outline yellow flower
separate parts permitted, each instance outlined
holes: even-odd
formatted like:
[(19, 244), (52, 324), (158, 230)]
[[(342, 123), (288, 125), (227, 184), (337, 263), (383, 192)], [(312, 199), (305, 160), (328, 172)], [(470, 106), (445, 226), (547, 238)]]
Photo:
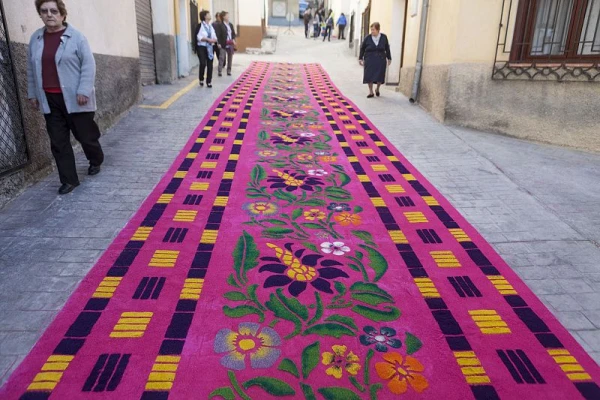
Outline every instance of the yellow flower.
[(243, 208), (247, 210), (250, 214), (255, 215), (266, 215), (268, 216), (276, 214), (278, 211), (278, 206), (273, 203), (264, 202), (260, 201), (258, 202), (244, 204)]
[(337, 161), (337, 157), (335, 156), (322, 156), (318, 159), (322, 162), (335, 162)]
[(304, 282), (308, 282), (312, 281), (316, 277), (317, 273), (315, 268), (303, 265), (298, 266), (290, 266), (287, 272), (287, 276), (292, 279), (297, 281)]
[(276, 156), (277, 154), (277, 152), (272, 150), (262, 150), (264, 151), (260, 151), (259, 154), (260, 156), (269, 157)]
[(308, 220), (314, 221), (316, 219), (318, 220), (322, 220), (326, 218), (326, 214), (318, 209), (311, 209), (308, 211), (304, 212), (304, 217)]
[(313, 157), (312, 155), (303, 153), (304, 154), (299, 154), (297, 157), (298, 160), (303, 161), (308, 161), (313, 159)]
[(333, 345), (332, 347), (333, 353), (329, 352), (322, 352), (322, 364), (330, 367), (326, 369), (326, 374), (334, 377), (337, 379), (341, 379), (344, 368), (351, 376), (356, 376), (360, 370), (359, 357), (357, 356), (351, 351), (346, 355), (347, 347), (343, 345)]
[(352, 214), (347, 212), (343, 212), (333, 218), (343, 226), (347, 226), (351, 224), (357, 226), (361, 224), (361, 219), (360, 215), (356, 214)]

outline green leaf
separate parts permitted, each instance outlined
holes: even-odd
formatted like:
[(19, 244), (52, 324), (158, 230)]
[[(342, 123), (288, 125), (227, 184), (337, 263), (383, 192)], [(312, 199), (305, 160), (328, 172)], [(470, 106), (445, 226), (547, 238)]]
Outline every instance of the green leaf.
[(354, 392), (348, 389), (340, 387), (326, 387), (317, 390), (322, 395), (323, 395), (326, 400), (361, 400), (360, 396)]
[(237, 398), (236, 397), (233, 390), (229, 387), (222, 387), (224, 388), (219, 388), (215, 390), (209, 394), (209, 399), (219, 396), (226, 400), (234, 400)]
[(314, 207), (321, 206), (325, 206), (326, 204), (327, 203), (323, 200), (319, 199), (308, 199), (310, 200), (301, 201), (296, 204), (298, 204), (304, 206), (316, 206)]
[(237, 291), (232, 291), (228, 292), (223, 295), (226, 299), (234, 301), (244, 301), (248, 300), (246, 296), (242, 293)]
[(299, 373), (297, 367), (293, 361), (287, 358), (283, 359), (278, 368), (281, 371), (287, 372), (293, 375), (297, 378), (299, 378)]
[(386, 321), (387, 322), (396, 320), (400, 317), (401, 313), (399, 309), (395, 307), (391, 306), (386, 306), (381, 310), (368, 307), (361, 305), (354, 305), (351, 310), (373, 321), (378, 322)]
[(286, 308), (279, 298), (274, 294), (270, 294), (270, 300), (265, 303), (265, 306), (274, 313), (276, 317), (292, 322), (295, 326), (295, 330), (290, 335), (286, 336), (286, 340), (300, 333), (302, 327), (302, 323), (300, 319), (296, 315)]
[(270, 394), (278, 397), (285, 396), (291, 396), (296, 394), (295, 390), (289, 385), (285, 382), (275, 378), (265, 377), (256, 377), (258, 378), (251, 379), (243, 383), (242, 386), (247, 389), (253, 386), (258, 386)]
[(392, 303), (389, 298), (377, 294), (369, 293), (353, 293), (351, 296), (352, 299), (356, 300), (375, 306), (385, 303)]
[(338, 339), (345, 335), (350, 336), (356, 336), (355, 332), (344, 326), (339, 324), (333, 323), (324, 323), (315, 325), (307, 329), (303, 333), (303, 335), (306, 336), (310, 334), (314, 334), (322, 336), (329, 336), (334, 337)]
[(251, 198), (265, 198), (270, 199), (270, 196), (266, 194), (247, 194), (246, 197)]
[(259, 139), (264, 141), (269, 139), (269, 134), (265, 131), (261, 131), (258, 135)]
[(395, 302), (393, 297), (388, 293), (377, 285), (372, 283), (355, 282), (350, 288), (352, 293), (357, 293), (364, 292), (377, 294), (384, 297), (388, 298), (390, 302)]
[(315, 323), (321, 319), (323, 314), (323, 305), (321, 297), (319, 293), (320, 292), (315, 291), (316, 311), (314, 316), (309, 322), (308, 320), (308, 325), (311, 325)]
[(253, 285), (252, 285), (247, 288), (247, 292), (250, 299), (255, 302), (258, 307), (263, 311), (266, 311), (266, 308), (260, 303), (256, 294), (256, 291), (259, 285), (255, 284)]
[(353, 386), (361, 392), (365, 392), (366, 390), (358, 381), (354, 376), (350, 376), (349, 379)]
[(323, 137), (324, 138), (324, 142), (326, 142), (326, 143), (331, 141), (332, 139), (332, 137), (330, 135), (326, 134), (324, 134)]
[(296, 220), (303, 215), (303, 209), (295, 209), (292, 213), (292, 219), (295, 220)]
[(239, 239), (233, 253), (234, 263), (234, 269), (237, 273), (238, 279), (241, 283), (244, 283), (246, 273), (257, 266), (259, 253), (253, 237), (245, 231)]
[(354, 213), (357, 214), (363, 211), (363, 208), (359, 206), (355, 206), (354, 209)]
[[(356, 230), (351, 232), (353, 235), (367, 243), (374, 243), (374, 240), (372, 234), (367, 231), (358, 231)], [(357, 212), (355, 207), (355, 213)]]
[(422, 341), (412, 334), (407, 332), (406, 335), (405, 343), (407, 350), (407, 354), (409, 355), (413, 354), (418, 351), (422, 346)]
[(364, 378), (364, 382), (368, 387), (370, 380), (370, 361), (374, 355), (374, 351), (370, 348), (369, 350), (366, 357), (365, 357), (363, 370)]
[(378, 383), (371, 386), (370, 391), (370, 400), (378, 400), (377, 391), (381, 390), (383, 387), (383, 385), (379, 383)]
[(305, 228), (312, 229), (323, 230), (324, 228), (322, 225), (314, 223), (302, 223), (302, 226), (307, 227)]
[(388, 267), (388, 263), (384, 257), (380, 252), (373, 248), (365, 245), (358, 245), (362, 248), (367, 251), (370, 259), (370, 264), (371, 268), (375, 271), (375, 277), (374, 282), (378, 281), (384, 276), (387, 271)]
[(347, 292), (347, 289), (344, 283), (337, 281), (335, 283), (334, 281), (334, 286), (337, 292), (342, 296)]
[(276, 191), (272, 194), (278, 199), (290, 202), (297, 200), (297, 198), (296, 196), (289, 193), (284, 192), (280, 189)]
[(325, 321), (335, 322), (343, 324), (355, 330), (359, 330), (355, 323), (354, 320), (350, 317), (343, 316), (339, 315), (331, 315), (331, 316), (325, 319)]
[(301, 244), (308, 249), (313, 251), (314, 252), (319, 253), (319, 249), (313, 244), (308, 242), (305, 242)]
[(340, 173), (339, 176), (339, 177), (341, 184), (342, 187), (348, 185), (350, 182), (351, 184), (351, 179), (348, 175), (344, 173)]
[(279, 288), (281, 289), (277, 289), (277, 295), (281, 302), (290, 310), (301, 318), (306, 321), (308, 318), (308, 311), (307, 307), (302, 304), (295, 298), (289, 298), (283, 295), (283, 289)]
[(353, 270), (359, 272), (361, 272), (361, 270), (359, 266), (355, 264), (348, 264), (349, 267)]
[(269, 115), (269, 109), (265, 108), (263, 108), (261, 114), (264, 117)]
[(233, 308), (228, 306), (223, 306), (223, 311), (226, 316), (233, 318), (241, 318), (250, 315), (254, 314), (259, 315), (260, 319), (260, 323), (264, 321), (264, 316), (263, 312), (259, 309), (255, 307), (246, 305), (241, 305), (243, 306), (238, 306)]
[(317, 399), (312, 388), (310, 386), (303, 383), (300, 383), (303, 393), (305, 397), (305, 400), (317, 400)]
[(264, 230), (263, 229), (263, 234), (280, 236), (292, 233), (295, 231), (293, 229), (285, 228), (273, 227), (271, 227)]
[(239, 286), (238, 283), (237, 283), (233, 274), (230, 274), (227, 278), (227, 283), (230, 285), (235, 287), (240, 288), (240, 284)]
[(251, 174), (251, 179), (257, 184), (268, 177), (264, 169), (261, 165), (257, 165), (252, 169)]
[(320, 352), (320, 342), (316, 341), (303, 349), (302, 354), (302, 368), (303, 378), (307, 379), (312, 371), (315, 369), (319, 362)]
[(261, 221), (264, 222), (270, 223), (276, 225), (284, 226), (288, 225), (287, 222), (276, 219), (265, 219)]
[(346, 196), (351, 198), (351, 193), (348, 191), (339, 187), (336, 187), (330, 186), (325, 188), (325, 192), (329, 194), (340, 196)]

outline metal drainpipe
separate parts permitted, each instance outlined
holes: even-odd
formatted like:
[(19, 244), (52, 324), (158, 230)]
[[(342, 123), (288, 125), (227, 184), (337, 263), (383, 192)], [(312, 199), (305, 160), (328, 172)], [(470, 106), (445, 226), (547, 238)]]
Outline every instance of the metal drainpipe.
[(424, 53), (428, 18), (429, 0), (423, 0), (421, 15), (421, 19), (419, 37), (415, 74), (411, 96), (409, 100), (411, 104), (415, 104), (418, 100), (421, 79), (423, 66)]
[(175, 48), (176, 52), (176, 79), (178, 79), (182, 76), (180, 72), (180, 50), (179, 45), (180, 39), (179, 37), (180, 33), (179, 14), (179, 7), (178, 0), (173, 0), (174, 10), (175, 34), (176, 44)]

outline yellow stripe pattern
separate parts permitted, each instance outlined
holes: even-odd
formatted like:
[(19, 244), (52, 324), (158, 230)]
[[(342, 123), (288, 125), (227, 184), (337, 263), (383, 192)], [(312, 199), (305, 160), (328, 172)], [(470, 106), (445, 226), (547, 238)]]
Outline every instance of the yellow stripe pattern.
[(514, 295), (518, 294), (512, 285), (501, 275), (489, 275), (488, 278), (499, 292), (503, 295)]
[(358, 174), (358, 178), (360, 182), (371, 182), (370, 178), (366, 175), (361, 175), (363, 174), (359, 175)]
[(386, 185), (386, 188), (388, 192), (392, 194), (401, 193), (405, 193), (405, 189), (400, 185)]
[(172, 268), (175, 266), (177, 259), (179, 255), (179, 251), (163, 250), (156, 250), (149, 264), (150, 267)]
[(205, 169), (214, 169), (217, 167), (217, 163), (215, 162), (203, 162), (200, 167), (200, 168)]
[(434, 284), (430, 278), (414, 278), (414, 281), (419, 289), (419, 290), (424, 298), (440, 298), (441, 296)]
[(452, 251), (431, 251), (430, 254), (436, 263), (438, 267), (443, 268), (455, 268), (462, 267), (460, 263), (453, 253)]
[(381, 197), (372, 197), (371, 200), (374, 206), (377, 207), (386, 207), (386, 203), (384, 201)]
[(213, 204), (215, 206), (223, 206), (223, 207), (227, 206), (228, 201), (229, 197), (227, 196), (217, 196)]
[(96, 290), (92, 296), (92, 298), (112, 298), (115, 292), (122, 280), (122, 277), (105, 277), (100, 283)]
[(432, 196), (423, 196), (422, 198), (428, 206), (439, 206), (439, 202)]
[(178, 222), (194, 222), (196, 218), (198, 211), (190, 210), (178, 210), (173, 219), (173, 221)]
[(465, 233), (463, 229), (455, 228), (451, 228), (453, 229), (449, 229), (449, 231), (452, 235), (459, 243), (466, 242), (470, 242), (471, 240), (469, 236)]
[(209, 189), (210, 185), (209, 183), (205, 182), (193, 182), (190, 186), (190, 190), (195, 191), (206, 191)]
[(199, 300), (200, 295), (203, 288), (204, 283), (204, 279), (194, 278), (189, 278), (185, 280), (183, 288), (180, 295), (180, 299), (195, 300)]
[(139, 338), (143, 336), (153, 315), (153, 312), (124, 312), (112, 331), (110, 335), (111, 338)]
[(387, 166), (383, 164), (374, 164), (376, 165), (372, 165), (372, 167), (373, 171), (378, 172), (387, 172), (388, 170)]
[(174, 195), (172, 194), (162, 194), (159, 198), (157, 202), (159, 204), (169, 204), (172, 200), (174, 197)]
[(145, 388), (145, 390), (152, 391), (168, 391), (172, 389), (173, 384), (181, 357), (177, 356), (158, 356), (149, 375)]
[(409, 244), (409, 242), (404, 233), (400, 230), (390, 230), (388, 232), (392, 240), (395, 244)]
[(62, 355), (51, 355), (42, 367), (40, 372), (35, 376), (32, 383), (28, 386), (27, 391), (50, 391), (54, 389), (62, 377), (64, 372), (68, 367), (74, 356)]
[(204, 230), (202, 236), (200, 240), (200, 243), (207, 244), (215, 244), (218, 236), (218, 231), (216, 230)]
[(133, 241), (146, 241), (151, 233), (153, 229), (152, 227), (139, 227), (134, 234), (131, 239)]
[(472, 318), (476, 324), (480, 329), (482, 333), (487, 334), (507, 334), (512, 333), (506, 322), (505, 323), (495, 310), (470, 310), (469, 313)]
[(468, 384), (488, 384), (492, 382), (487, 375), (479, 360), (473, 351), (455, 351), (454, 355)]
[(419, 223), (425, 223), (429, 222), (425, 215), (421, 212), (404, 212), (404, 216), (407, 218), (408, 222), (412, 224)]
[(566, 375), (571, 381), (589, 381), (593, 379), (591, 377), (579, 363), (575, 357), (573, 357), (569, 351), (565, 349), (549, 349), (548, 352)]
[(187, 175), (187, 171), (178, 171), (174, 174), (174, 178), (178, 178), (182, 179), (186, 177)]

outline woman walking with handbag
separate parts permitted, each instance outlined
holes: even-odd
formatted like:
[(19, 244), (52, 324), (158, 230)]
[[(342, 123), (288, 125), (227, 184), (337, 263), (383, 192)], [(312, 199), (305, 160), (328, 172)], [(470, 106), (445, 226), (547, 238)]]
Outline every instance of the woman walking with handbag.
[[(233, 58), (236, 48), (236, 33), (233, 24), (229, 22), (229, 14), (226, 10), (221, 13), (222, 23), (225, 29), (226, 37), (225, 46), (222, 46), (222, 51), (226, 55), (220, 58), (220, 70), (222, 70), (225, 65), (225, 56), (227, 60), (227, 75), (231, 76)], [(221, 63), (221, 58), (223, 60)]]
[(204, 86), (204, 76), (206, 70), (206, 82), (208, 88), (212, 88), (213, 60), (214, 60), (214, 46), (217, 42), (216, 34), (214, 29), (210, 23), (211, 16), (209, 11), (204, 10), (200, 14), (201, 25), (197, 37), (198, 55), (200, 63), (199, 74), (199, 82), (200, 86)]
[(93, 54), (85, 36), (66, 22), (67, 12), (65, 4), (62, 0), (36, 0), (35, 5), (38, 13), (44, 23), (45, 27), (37, 30), (31, 37), (27, 59), (28, 98), (32, 106), (40, 109), (44, 114), (52, 151), (62, 185), (58, 192), (62, 195), (71, 192), (80, 184), (77, 173), (74, 153), (70, 139), (71, 132), (80, 143), (89, 162), (88, 175), (97, 175), (104, 160), (103, 150), (99, 142), (100, 131), (94, 119), (96, 109), (95, 84), (96, 65)]

